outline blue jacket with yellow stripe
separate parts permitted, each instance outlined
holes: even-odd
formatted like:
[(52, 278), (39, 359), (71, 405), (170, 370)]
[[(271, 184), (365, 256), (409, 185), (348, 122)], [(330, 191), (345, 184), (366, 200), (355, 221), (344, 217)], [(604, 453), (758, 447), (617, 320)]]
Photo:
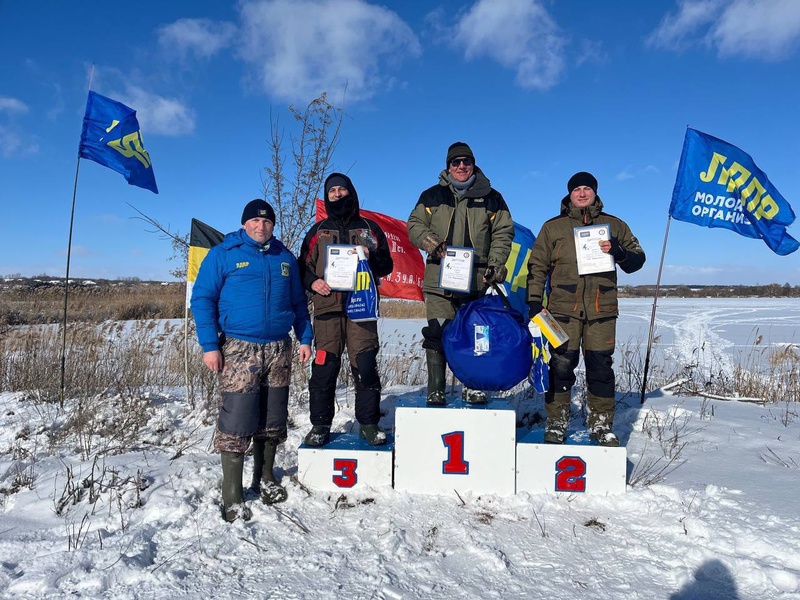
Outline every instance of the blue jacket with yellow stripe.
[(310, 344), (313, 337), (306, 296), (301, 282), (296, 258), (279, 240), (272, 238), (263, 246), (248, 236), (243, 229), (227, 234), (221, 243), (211, 249), (203, 261), (192, 290), (191, 307), (196, 323), (198, 340), (204, 352), (218, 350), (220, 333), (230, 337), (256, 343), (276, 342), (286, 338), (292, 328), (300, 344)]

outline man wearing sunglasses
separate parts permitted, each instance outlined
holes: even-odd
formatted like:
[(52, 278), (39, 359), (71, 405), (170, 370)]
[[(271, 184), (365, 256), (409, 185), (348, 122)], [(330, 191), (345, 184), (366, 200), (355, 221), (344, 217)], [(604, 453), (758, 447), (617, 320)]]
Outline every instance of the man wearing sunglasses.
[[(412, 243), (427, 253), (423, 290), (425, 294), (427, 326), (422, 329), (428, 372), (428, 386), (427, 403), (431, 405), (446, 405), (445, 388), (446, 364), (442, 342), (442, 329), (455, 315), (458, 308), (482, 296), (489, 284), (504, 282), (507, 274), (505, 264), (510, 252), (514, 235), (514, 225), (508, 208), (501, 194), (491, 187), (488, 179), (476, 164), (471, 148), (465, 142), (456, 142), (448, 148), (445, 168), (439, 175), (439, 183), (423, 191), (407, 222), (409, 236)], [(448, 247), (465, 247), (474, 249), (474, 255), (468, 291), (455, 291), (440, 287), (440, 266)], [(486, 392), (465, 387), (462, 393), (463, 401), (473, 404), (487, 403)]]

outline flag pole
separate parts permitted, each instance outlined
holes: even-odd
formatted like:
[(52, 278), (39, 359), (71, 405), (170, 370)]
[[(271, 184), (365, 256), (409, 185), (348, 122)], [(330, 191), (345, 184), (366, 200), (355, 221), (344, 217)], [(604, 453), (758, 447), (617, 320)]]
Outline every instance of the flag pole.
[(659, 295), (661, 279), (667, 242), (671, 220), (671, 215), (668, 215), (667, 223), (659, 266), (655, 291), (651, 317), (644, 369), (641, 392), (640, 403), (644, 405), (645, 399), (646, 388), (652, 345), (653, 341), (657, 302)]
[(189, 304), (188, 299), (185, 302), (184, 333), (184, 369), (186, 393), (186, 400), (189, 405), (193, 407), (190, 397), (189, 356), (189, 344), (188, 340), (189, 338), (188, 334), (189, 322)]
[[(71, 257), (71, 246), (73, 234), (74, 219), (80, 161), (80, 152), (79, 150), (77, 160), (73, 191), (68, 242), (64, 288), (64, 301), (62, 325), (62, 339), (60, 369), (60, 380), (59, 407), (63, 409), (65, 397), (65, 375), (66, 353), (66, 336), (68, 313), (68, 298), (69, 280)], [(88, 89), (91, 91), (95, 66), (93, 62), (90, 74), (90, 79)]]

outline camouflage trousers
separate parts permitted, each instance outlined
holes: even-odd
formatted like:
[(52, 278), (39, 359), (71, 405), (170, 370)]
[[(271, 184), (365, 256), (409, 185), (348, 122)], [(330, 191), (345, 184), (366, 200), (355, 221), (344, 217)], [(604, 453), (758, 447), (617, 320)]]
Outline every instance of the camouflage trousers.
[(224, 368), (218, 375), (220, 394), (218, 405), (218, 416), (213, 445), (217, 451), (242, 453), (247, 450), (252, 438), (260, 440), (271, 439), (278, 443), (285, 441), (287, 436), (288, 401), (292, 359), (292, 343), (289, 337), (281, 341), (262, 344), (227, 338), (220, 350), (224, 359)]

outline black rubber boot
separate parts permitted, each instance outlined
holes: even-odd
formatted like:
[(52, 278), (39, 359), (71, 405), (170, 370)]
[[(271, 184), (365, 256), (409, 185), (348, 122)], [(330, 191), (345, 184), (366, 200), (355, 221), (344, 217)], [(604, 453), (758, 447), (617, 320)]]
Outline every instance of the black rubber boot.
[(428, 385), (427, 404), (434, 406), (441, 406), (446, 404), (445, 388), (446, 384), (446, 362), (443, 354), (434, 350), (426, 349), (426, 358), (428, 374)]
[(273, 472), (278, 443), (270, 438), (266, 440), (258, 440), (254, 442), (254, 470), (251, 488), (259, 494), (263, 504), (273, 504), (285, 501), (288, 496), (286, 489), (276, 482)]
[(241, 517), (245, 521), (249, 520), (252, 515), (250, 509), (244, 504), (242, 479), (243, 473), (244, 453), (221, 452), (221, 460), (223, 477), (221, 491), (223, 505), (222, 509), (224, 520), (232, 522)]

